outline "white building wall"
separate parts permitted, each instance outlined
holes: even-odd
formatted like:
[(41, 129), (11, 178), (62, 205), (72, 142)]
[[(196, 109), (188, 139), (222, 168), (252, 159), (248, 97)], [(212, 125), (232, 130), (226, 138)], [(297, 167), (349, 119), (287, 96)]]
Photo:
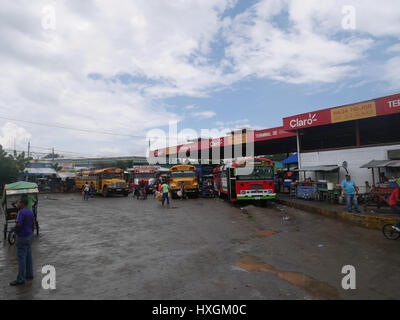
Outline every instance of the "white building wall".
[[(388, 160), (388, 150), (400, 150), (400, 145), (392, 145), (390, 146), (385, 146), (361, 148), (317, 152), (307, 153), (301, 153), (301, 166), (304, 167), (322, 165), (337, 165), (341, 166), (345, 160), (348, 164), (348, 170), (353, 179), (360, 188), (362, 193), (364, 190), (365, 181), (369, 181), (372, 186), (372, 169), (362, 169), (361, 166), (373, 160)], [(340, 170), (340, 182), (344, 179), (346, 172), (342, 167)], [(375, 170), (375, 181), (378, 182), (378, 170)], [(307, 173), (307, 177), (311, 177), (316, 178), (311, 173)], [(335, 182), (332, 175), (332, 181)]]

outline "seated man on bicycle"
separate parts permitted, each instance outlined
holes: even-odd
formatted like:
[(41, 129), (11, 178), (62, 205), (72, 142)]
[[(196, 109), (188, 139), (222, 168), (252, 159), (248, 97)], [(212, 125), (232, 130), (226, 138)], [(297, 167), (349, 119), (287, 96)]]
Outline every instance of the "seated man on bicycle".
[[(396, 180), (397, 186), (391, 195), (389, 200), (389, 204), (392, 209), (395, 213), (400, 214), (400, 179), (398, 179)], [(392, 228), (399, 232), (400, 232), (400, 221), (393, 226), (394, 227)]]

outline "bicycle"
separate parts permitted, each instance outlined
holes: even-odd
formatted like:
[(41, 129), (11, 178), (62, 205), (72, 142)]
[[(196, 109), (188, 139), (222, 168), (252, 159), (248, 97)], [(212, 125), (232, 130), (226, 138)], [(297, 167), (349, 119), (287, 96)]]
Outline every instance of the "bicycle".
[(392, 228), (393, 226), (393, 224), (387, 224), (383, 226), (382, 231), (385, 237), (389, 240), (396, 240), (400, 238), (400, 232)]

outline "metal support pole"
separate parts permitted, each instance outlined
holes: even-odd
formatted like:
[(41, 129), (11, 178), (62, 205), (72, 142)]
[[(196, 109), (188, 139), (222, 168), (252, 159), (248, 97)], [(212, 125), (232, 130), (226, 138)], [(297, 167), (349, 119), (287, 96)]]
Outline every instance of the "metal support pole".
[[(296, 132), (297, 136), (296, 134), (297, 142), (297, 147), (298, 163), (298, 170), (302, 170), (301, 169), (301, 156), (300, 149), (301, 151), (300, 146), (300, 134), (298, 129)], [(299, 172), (299, 181), (300, 179), (300, 171)], [(304, 174), (304, 179), (305, 177), (305, 172)]]

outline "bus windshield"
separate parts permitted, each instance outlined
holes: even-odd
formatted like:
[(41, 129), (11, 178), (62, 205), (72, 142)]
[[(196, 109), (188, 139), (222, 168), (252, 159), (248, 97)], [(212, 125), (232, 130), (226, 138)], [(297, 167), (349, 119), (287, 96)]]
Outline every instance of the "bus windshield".
[(171, 177), (174, 178), (189, 178), (196, 177), (196, 172), (194, 171), (181, 171), (177, 172), (171, 172)]
[(140, 179), (149, 179), (154, 178), (154, 174), (150, 173), (136, 173), (134, 174), (135, 178)]
[(102, 176), (102, 179), (123, 179), (123, 174), (121, 173), (104, 173), (100, 176)]
[(249, 168), (237, 168), (237, 179), (240, 180), (269, 180), (273, 179), (273, 167), (267, 166), (269, 167), (254, 167), (254, 168), (251, 174), (248, 174)]

